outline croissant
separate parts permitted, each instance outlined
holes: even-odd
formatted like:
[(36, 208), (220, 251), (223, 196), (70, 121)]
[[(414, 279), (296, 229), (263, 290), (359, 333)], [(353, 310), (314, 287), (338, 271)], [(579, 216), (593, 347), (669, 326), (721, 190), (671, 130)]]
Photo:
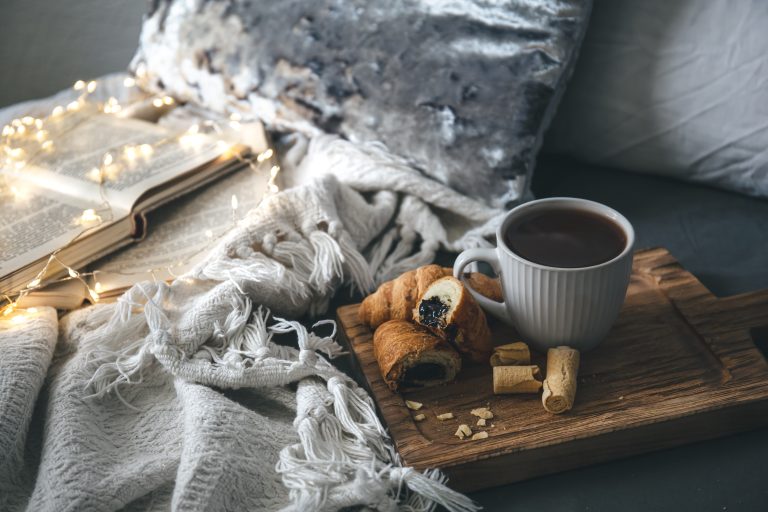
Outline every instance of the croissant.
[(476, 362), (486, 361), (493, 350), (491, 335), (484, 312), (474, 298), (460, 281), (453, 277), (444, 277), (434, 282), (426, 289), (413, 313), (415, 321), (426, 327), (450, 343), (461, 353)]
[[(424, 266), (404, 273), (394, 280), (383, 283), (378, 290), (364, 299), (359, 309), (359, 318), (373, 330), (383, 323), (391, 319), (411, 320), (413, 316), (412, 312), (421, 296), (432, 283), (438, 279), (452, 275), (452, 269), (433, 264)], [(502, 296), (499, 281), (479, 273), (472, 273), (467, 276), (468, 283), (482, 295), (498, 302), (502, 301)]]
[(458, 353), (443, 340), (426, 329), (410, 321), (392, 320), (383, 324), (375, 331), (373, 339), (373, 350), (383, 378), (390, 389), (394, 391), (405, 388), (417, 388), (438, 385), (453, 380), (461, 367), (461, 359)]

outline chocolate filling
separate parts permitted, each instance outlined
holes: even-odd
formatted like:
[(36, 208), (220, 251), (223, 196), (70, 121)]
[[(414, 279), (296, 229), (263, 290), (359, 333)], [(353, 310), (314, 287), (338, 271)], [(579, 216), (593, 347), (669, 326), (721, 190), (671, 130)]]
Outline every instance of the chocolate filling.
[(410, 386), (419, 385), (416, 381), (423, 382), (423, 381), (444, 379), (446, 375), (445, 368), (441, 365), (433, 363), (419, 363), (407, 369), (403, 379), (403, 383)]
[(420, 321), (423, 325), (440, 328), (444, 326), (444, 316), (449, 309), (449, 306), (443, 303), (436, 295), (430, 298), (422, 300), (419, 304), (419, 313)]

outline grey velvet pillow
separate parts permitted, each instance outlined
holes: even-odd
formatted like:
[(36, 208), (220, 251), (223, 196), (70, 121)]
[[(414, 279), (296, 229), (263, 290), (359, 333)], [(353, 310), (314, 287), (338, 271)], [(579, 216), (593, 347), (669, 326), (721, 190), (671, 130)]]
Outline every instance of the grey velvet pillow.
[(395, 0), (384, 2), (353, 0), (273, 1), (221, 0), (194, 1), (156, 1), (143, 26), (141, 41), (133, 66), (147, 85), (219, 111), (247, 110), (276, 128), (300, 130), (310, 134), (322, 131), (339, 133), (354, 141), (378, 140), (434, 178), (494, 206), (504, 206), (525, 195), (543, 131), (553, 112), (586, 26), (591, 0), (452, 0)]

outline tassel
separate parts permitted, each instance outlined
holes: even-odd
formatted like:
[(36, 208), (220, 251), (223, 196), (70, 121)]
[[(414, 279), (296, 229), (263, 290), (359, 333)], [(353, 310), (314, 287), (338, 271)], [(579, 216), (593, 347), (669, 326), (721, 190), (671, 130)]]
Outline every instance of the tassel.
[(338, 243), (328, 234), (319, 230), (315, 230), (309, 236), (310, 242), (314, 250), (313, 270), (309, 277), (309, 282), (313, 288), (323, 295), (327, 294), (333, 290), (334, 286), (334, 281), (340, 280), (343, 275), (343, 262), (344, 258)]
[(344, 260), (345, 275), (352, 279), (351, 287), (353, 292), (357, 289), (361, 294), (369, 294), (375, 287), (375, 283), (371, 269), (365, 259), (354, 246), (346, 233), (343, 231), (339, 239), (339, 244)]
[(458, 492), (452, 490), (445, 485), (446, 479), (439, 470), (428, 470), (422, 474), (409, 467), (391, 467), (389, 474), (391, 480), (404, 483), (413, 493), (405, 504), (413, 510), (422, 511), (433, 510), (436, 503), (452, 512), (474, 512), (481, 509), (471, 499)]

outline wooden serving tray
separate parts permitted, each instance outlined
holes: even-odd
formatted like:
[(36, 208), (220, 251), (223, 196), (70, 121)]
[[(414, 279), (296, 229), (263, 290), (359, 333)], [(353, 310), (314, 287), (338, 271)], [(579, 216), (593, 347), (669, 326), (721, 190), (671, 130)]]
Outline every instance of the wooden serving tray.
[[(372, 332), (357, 319), (358, 304), (338, 308), (337, 317), (367, 386), (405, 464), (421, 469), (437, 467), (446, 471), (454, 488), (466, 491), (527, 479), (532, 477), (768, 425), (768, 363), (750, 336), (750, 329), (768, 325), (768, 290), (725, 298), (716, 298), (663, 248), (636, 252), (632, 277), (623, 311), (607, 339), (594, 351), (582, 354), (575, 407), (570, 412), (555, 416), (543, 411), (540, 395), (493, 395), (490, 365), (465, 366), (453, 384), (398, 394), (391, 392), (384, 384), (372, 351)], [(490, 434), (486, 440), (460, 440), (453, 434), (462, 422)], [(488, 405), (496, 416), (481, 430), (469, 410)], [(498, 325), (493, 326), (497, 345), (514, 341), (514, 332)], [(422, 402), (426, 420), (416, 423), (412, 418), (416, 413), (405, 406), (404, 399)], [(453, 412), (455, 420), (438, 421), (435, 414)], [(534, 355), (534, 362), (545, 370), (544, 356)]]

